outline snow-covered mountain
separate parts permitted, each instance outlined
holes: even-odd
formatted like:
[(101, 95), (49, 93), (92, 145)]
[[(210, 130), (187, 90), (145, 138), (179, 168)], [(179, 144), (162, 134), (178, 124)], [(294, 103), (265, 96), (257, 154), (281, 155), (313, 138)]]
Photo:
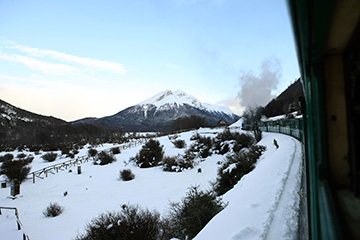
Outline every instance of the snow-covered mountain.
[(233, 115), (233, 112), (229, 108), (215, 105), (207, 103), (202, 103), (192, 95), (187, 94), (183, 91), (177, 90), (173, 92), (171, 90), (167, 90), (157, 94), (149, 99), (138, 104), (144, 107), (154, 105), (157, 109), (159, 111), (163, 110), (167, 110), (178, 107), (184, 105), (188, 105), (200, 109), (210, 112), (215, 112), (224, 113), (228, 115)]
[(193, 96), (178, 90), (176, 91), (166, 90), (140, 103), (125, 109), (114, 115), (97, 119), (91, 118), (83, 119), (73, 122), (75, 124), (80, 124), (89, 123), (100, 126), (104, 126), (115, 129), (122, 129), (128, 131), (160, 131), (169, 130), (172, 123), (176, 119), (193, 115), (199, 116), (205, 118), (209, 124), (214, 126), (221, 120), (225, 120), (230, 124), (240, 118), (225, 107), (221, 107), (210, 104), (202, 103)]

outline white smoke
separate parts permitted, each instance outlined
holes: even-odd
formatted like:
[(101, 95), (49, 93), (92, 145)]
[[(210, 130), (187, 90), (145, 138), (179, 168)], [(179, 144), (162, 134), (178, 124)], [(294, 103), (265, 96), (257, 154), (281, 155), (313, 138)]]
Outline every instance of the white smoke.
[(240, 99), (240, 104), (245, 107), (252, 106), (264, 106), (268, 103), (275, 97), (271, 92), (276, 89), (282, 74), (282, 70), (280, 62), (277, 58), (269, 58), (264, 61), (261, 66), (261, 73), (257, 76), (252, 72), (242, 72), (239, 78), (241, 89), (238, 94), (238, 96)]

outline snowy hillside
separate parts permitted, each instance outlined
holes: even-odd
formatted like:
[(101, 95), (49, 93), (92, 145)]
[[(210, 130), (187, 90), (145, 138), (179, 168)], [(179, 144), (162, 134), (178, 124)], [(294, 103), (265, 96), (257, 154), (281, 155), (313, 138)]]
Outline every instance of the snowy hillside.
[[(190, 186), (200, 185), (203, 190), (210, 189), (210, 182), (216, 178), (218, 162), (223, 161), (224, 156), (215, 154), (199, 162), (195, 168), (178, 173), (162, 171), (161, 167), (141, 169), (129, 161), (140, 149), (142, 145), (123, 150), (121, 154), (116, 155), (117, 161), (109, 165), (101, 166), (88, 162), (81, 165), (82, 174), (78, 175), (74, 166), (71, 173), (67, 170), (52, 174), (42, 180), (37, 178), (35, 184), (28, 180), (22, 184), (20, 197), (14, 200), (8, 199), (10, 188), (0, 188), (0, 206), (17, 207), (24, 231), (29, 235), (30, 239), (43, 240), (53, 239), (55, 240), (74, 239), (79, 233), (83, 233), (85, 224), (102, 213), (108, 211), (119, 211), (121, 204), (138, 204), (143, 207), (156, 210), (163, 215), (168, 212), (170, 202), (179, 202), (184, 196)], [(254, 170), (243, 178), (235, 187), (223, 196), (223, 201), (229, 205), (211, 220), (195, 239), (293, 239), (296, 234), (299, 200), (301, 165), (301, 147), (298, 141), (290, 137), (278, 134), (264, 133), (264, 138), (259, 144), (265, 145), (268, 149), (259, 160)], [(10, 210), (3, 210), (0, 220), (0, 239), (22, 239), (22, 231), (18, 231), (13, 214)], [(167, 136), (157, 138), (165, 149), (165, 156), (174, 156), (182, 153), (186, 150), (175, 148)], [(41, 213), (52, 202), (56, 202), (66, 210), (56, 218), (47, 218)], [(129, 167), (135, 175), (135, 179), (126, 183), (119, 179), (119, 170)], [(201, 135), (212, 137), (224, 129), (201, 129), (197, 132)], [(37, 154), (32, 164), (32, 170), (42, 169), (46, 165)], [(194, 132), (179, 133), (179, 138), (185, 140), (189, 146)], [(100, 150), (110, 148), (115, 145), (109, 144), (96, 148)], [(86, 155), (88, 149), (83, 147), (78, 155)], [(277, 150), (273, 143), (275, 137), (281, 147)], [(64, 161), (68, 159), (58, 159), (55, 163)], [(198, 167), (202, 169), (201, 173), (198, 172)], [(64, 197), (64, 191), (69, 193)], [(13, 152), (15, 156), (20, 152)]]

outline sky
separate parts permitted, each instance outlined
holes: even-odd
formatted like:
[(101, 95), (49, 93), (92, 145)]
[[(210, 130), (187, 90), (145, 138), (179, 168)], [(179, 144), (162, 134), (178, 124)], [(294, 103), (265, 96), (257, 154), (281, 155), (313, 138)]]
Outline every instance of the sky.
[(285, 0), (104, 0), (100, 1), (84, 0), (0, 0), (0, 99), (21, 108), (43, 115), (52, 116), (71, 121), (86, 117), (100, 117), (112, 115), (126, 108), (141, 102), (164, 90), (181, 90), (194, 96), (202, 102), (227, 106), (240, 116), (246, 105), (264, 105), (300, 77), (290, 21)]

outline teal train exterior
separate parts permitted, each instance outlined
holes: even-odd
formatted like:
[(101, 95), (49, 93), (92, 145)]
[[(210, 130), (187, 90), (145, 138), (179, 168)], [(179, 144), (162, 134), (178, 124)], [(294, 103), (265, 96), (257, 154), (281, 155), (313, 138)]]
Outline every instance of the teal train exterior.
[(263, 123), (259, 123), (259, 127), (266, 131), (280, 131), (302, 140), (304, 144), (307, 193), (307, 209), (308, 235), (300, 238), (319, 239), (360, 239), (360, 103), (360, 0), (287, 0), (297, 49), (297, 53), (305, 99), (299, 99), (302, 104), (303, 119)]
[(303, 142), (304, 142), (304, 130), (303, 119), (301, 118), (298, 118), (294, 119), (286, 119), (271, 121), (267, 121), (257, 122), (257, 126), (261, 131), (268, 132), (282, 133), (288, 135), (292, 136)]

